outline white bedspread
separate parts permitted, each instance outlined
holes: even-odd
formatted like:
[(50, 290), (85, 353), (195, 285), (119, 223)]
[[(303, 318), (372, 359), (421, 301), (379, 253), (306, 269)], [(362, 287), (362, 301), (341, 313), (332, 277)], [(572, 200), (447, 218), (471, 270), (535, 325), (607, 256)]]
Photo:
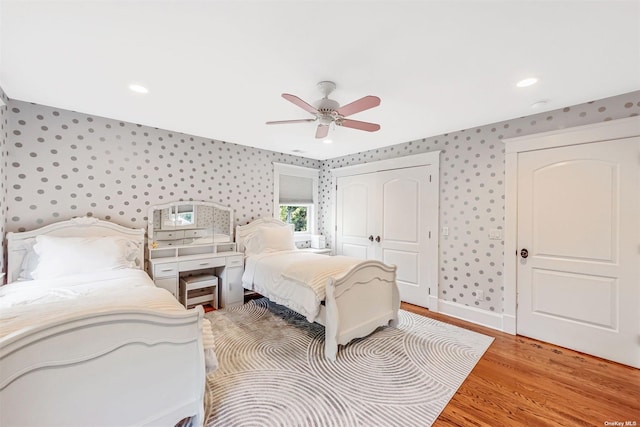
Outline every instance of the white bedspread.
[(321, 303), (326, 297), (326, 285), (329, 278), (341, 276), (362, 261), (356, 258), (340, 256), (329, 256), (294, 250), (260, 254), (247, 257), (245, 271), (243, 275), (243, 287), (254, 290), (275, 302), (286, 306), (305, 316), (309, 322), (314, 322), (320, 312)]
[[(137, 309), (142, 308), (165, 313), (181, 313), (186, 309), (167, 291), (157, 287), (144, 271), (137, 269), (120, 269), (106, 272), (68, 276), (61, 278), (16, 282), (0, 287), (0, 339), (25, 327), (50, 323), (79, 315), (100, 313), (117, 309)], [(209, 321), (204, 318), (203, 339), (205, 346), (205, 358), (215, 361), (210, 325), (205, 324)], [(216, 367), (207, 366), (208, 371)]]

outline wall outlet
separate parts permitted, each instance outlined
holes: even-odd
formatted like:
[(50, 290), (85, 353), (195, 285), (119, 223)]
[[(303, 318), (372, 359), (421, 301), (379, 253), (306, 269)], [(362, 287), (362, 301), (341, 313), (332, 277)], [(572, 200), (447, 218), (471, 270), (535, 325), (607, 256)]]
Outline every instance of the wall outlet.
[(482, 290), (477, 290), (476, 293), (476, 300), (479, 301), (484, 301), (484, 291)]

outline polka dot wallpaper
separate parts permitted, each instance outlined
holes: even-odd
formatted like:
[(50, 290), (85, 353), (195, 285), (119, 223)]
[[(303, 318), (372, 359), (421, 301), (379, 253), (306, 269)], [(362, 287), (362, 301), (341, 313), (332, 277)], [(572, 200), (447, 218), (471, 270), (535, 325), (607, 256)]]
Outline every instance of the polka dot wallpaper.
[[(145, 227), (149, 205), (178, 200), (207, 200), (230, 206), (235, 210), (235, 224), (245, 224), (256, 218), (272, 215), (273, 161), (321, 169), (320, 192), (320, 231), (331, 241), (330, 169), (441, 149), (440, 182), (440, 226), (449, 227), (449, 236), (440, 236), (440, 299), (500, 313), (502, 309), (503, 274), (503, 241), (488, 239), (489, 229), (504, 229), (504, 155), (503, 138), (616, 119), (640, 114), (640, 91), (562, 109), (436, 136), (329, 160), (323, 162), (79, 113), (12, 100), (0, 112), (2, 128), (2, 182), (0, 227), (8, 231), (26, 230), (75, 216), (89, 215), (134, 227)], [(484, 290), (485, 301), (475, 301), (477, 290)]]
[[(6, 154), (8, 134), (8, 105), (9, 101), (4, 91), (0, 87), (0, 98), (2, 101), (0, 104), (0, 236), (4, 236), (5, 228), (6, 211), (7, 205), (6, 201), (7, 191), (6, 185), (7, 181), (6, 171), (7, 153)], [(4, 264), (5, 244), (3, 238), (2, 249), (2, 253), (0, 257), (0, 271), (4, 271)]]
[[(495, 312), (502, 312), (503, 274), (503, 240), (489, 240), (489, 229), (504, 229), (505, 165), (504, 146), (501, 139), (633, 116), (640, 114), (640, 91), (622, 95), (548, 112), (422, 139), (388, 147), (323, 161), (320, 179), (321, 231), (331, 242), (331, 173), (331, 169), (436, 150), (440, 150), (440, 227), (449, 227), (449, 236), (440, 236), (439, 255), (440, 299)], [(478, 290), (484, 290), (485, 301), (476, 301), (475, 297)]]
[(88, 215), (133, 227), (147, 227), (148, 206), (178, 200), (202, 200), (215, 202), (234, 208), (235, 224), (245, 224), (254, 219), (272, 214), (273, 192), (273, 162), (320, 168), (319, 161), (144, 126), (50, 107), (12, 100), (10, 104), (7, 175), (8, 189), (7, 231), (27, 230), (76, 216)]

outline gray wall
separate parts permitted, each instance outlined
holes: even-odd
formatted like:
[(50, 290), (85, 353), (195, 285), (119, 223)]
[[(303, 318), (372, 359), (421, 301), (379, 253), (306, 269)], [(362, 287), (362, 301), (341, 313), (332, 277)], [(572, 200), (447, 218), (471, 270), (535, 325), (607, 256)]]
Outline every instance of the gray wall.
[[(440, 161), (440, 227), (449, 227), (449, 236), (440, 236), (439, 258), (440, 299), (496, 312), (502, 312), (503, 288), (503, 241), (488, 240), (489, 229), (504, 229), (504, 197), (505, 159), (502, 139), (632, 116), (640, 115), (640, 91), (543, 113), (459, 131), (333, 159), (323, 162), (320, 183), (321, 219), (321, 232), (331, 240), (331, 224), (330, 199), (331, 169), (436, 150), (441, 150)], [(484, 290), (485, 301), (475, 301), (475, 290)]]
[[(4, 105), (0, 106), (0, 236), (4, 236), (6, 225), (7, 195), (7, 151), (6, 153), (9, 128), (8, 121), (8, 105), (9, 101), (8, 98), (0, 86), (0, 97)], [(4, 271), (5, 247), (4, 239), (3, 238), (2, 248), (2, 252), (0, 255), (0, 271)], [(0, 279), (0, 284), (4, 282)]]
[(315, 168), (321, 167), (319, 161), (134, 124), (20, 101), (10, 100), (7, 178), (8, 192), (7, 231), (28, 230), (75, 216), (89, 215), (133, 227), (146, 227), (149, 206), (177, 200), (202, 200), (216, 202), (234, 208), (236, 224), (245, 224), (256, 218), (272, 215), (273, 195), (273, 161)]

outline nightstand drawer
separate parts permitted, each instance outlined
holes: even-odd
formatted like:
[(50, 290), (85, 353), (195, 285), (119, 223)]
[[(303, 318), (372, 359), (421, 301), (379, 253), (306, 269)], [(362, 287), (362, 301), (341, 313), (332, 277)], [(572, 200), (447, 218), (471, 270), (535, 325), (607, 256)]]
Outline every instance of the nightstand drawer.
[(177, 277), (178, 273), (178, 267), (177, 263), (166, 263), (154, 265), (154, 271), (153, 269), (154, 278), (165, 277), (170, 277), (174, 276)]
[(226, 258), (226, 266), (231, 267), (242, 267), (243, 265), (243, 256), (239, 255), (241, 256), (231, 256)]
[(182, 261), (179, 263), (179, 267), (180, 271), (187, 271), (194, 270), (211, 268), (220, 267), (225, 265), (225, 259), (221, 257), (219, 258), (204, 259), (198, 260)]

